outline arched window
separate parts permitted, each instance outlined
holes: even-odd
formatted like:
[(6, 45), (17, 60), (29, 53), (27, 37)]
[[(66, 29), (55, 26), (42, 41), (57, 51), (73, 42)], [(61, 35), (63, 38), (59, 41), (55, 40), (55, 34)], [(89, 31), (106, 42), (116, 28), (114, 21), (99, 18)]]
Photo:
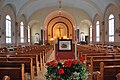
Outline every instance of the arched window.
[(109, 28), (109, 35), (108, 33), (109, 37), (109, 42), (114, 42), (114, 15), (112, 14), (109, 15), (109, 20), (108, 24)]
[(22, 21), (20, 24), (20, 42), (23, 43), (24, 43), (24, 25)]
[(98, 20), (96, 23), (96, 42), (99, 42), (100, 40), (100, 22)]
[(28, 25), (28, 41), (30, 44), (30, 27)]
[(12, 35), (11, 30), (11, 17), (8, 15), (6, 15), (6, 43), (11, 43), (11, 37), (12, 39), (11, 33)]
[(92, 24), (90, 27), (90, 42), (92, 42)]

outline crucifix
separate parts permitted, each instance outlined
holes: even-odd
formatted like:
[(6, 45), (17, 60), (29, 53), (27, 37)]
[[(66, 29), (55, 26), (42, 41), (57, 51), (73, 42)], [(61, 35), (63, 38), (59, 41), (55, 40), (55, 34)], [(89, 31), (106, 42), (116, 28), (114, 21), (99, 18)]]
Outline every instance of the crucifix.
[(56, 29), (59, 29), (59, 35), (61, 39), (61, 29), (64, 29), (60, 26)]

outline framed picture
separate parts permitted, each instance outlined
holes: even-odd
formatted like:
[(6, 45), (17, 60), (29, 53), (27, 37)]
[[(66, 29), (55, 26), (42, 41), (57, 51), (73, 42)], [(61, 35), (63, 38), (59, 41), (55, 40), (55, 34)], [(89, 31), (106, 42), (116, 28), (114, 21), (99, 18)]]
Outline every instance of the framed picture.
[(58, 51), (72, 51), (72, 40), (70, 39), (59, 39), (58, 42)]

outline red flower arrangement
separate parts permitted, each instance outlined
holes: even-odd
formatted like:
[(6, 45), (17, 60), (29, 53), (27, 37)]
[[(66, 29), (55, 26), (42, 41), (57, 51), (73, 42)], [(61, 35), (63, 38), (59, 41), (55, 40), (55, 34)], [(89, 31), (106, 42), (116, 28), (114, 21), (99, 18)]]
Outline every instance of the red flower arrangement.
[(64, 74), (64, 71), (61, 67), (58, 71), (59, 74)]
[(85, 80), (86, 76), (86, 69), (84, 65), (84, 61), (82, 55), (81, 57), (80, 55), (79, 60), (74, 60), (68, 59), (62, 63), (60, 62), (60, 58), (57, 58), (56, 61), (52, 60), (52, 61), (46, 63), (47, 67), (48, 65), (47, 69), (46, 80)]

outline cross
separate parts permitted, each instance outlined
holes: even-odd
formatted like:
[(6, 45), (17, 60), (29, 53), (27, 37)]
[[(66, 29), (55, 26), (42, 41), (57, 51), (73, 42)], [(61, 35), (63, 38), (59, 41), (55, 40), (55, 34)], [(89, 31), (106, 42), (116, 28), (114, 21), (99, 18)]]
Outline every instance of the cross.
[(61, 38), (61, 29), (63, 29), (63, 28), (59, 26), (57, 29), (59, 29), (59, 35)]

